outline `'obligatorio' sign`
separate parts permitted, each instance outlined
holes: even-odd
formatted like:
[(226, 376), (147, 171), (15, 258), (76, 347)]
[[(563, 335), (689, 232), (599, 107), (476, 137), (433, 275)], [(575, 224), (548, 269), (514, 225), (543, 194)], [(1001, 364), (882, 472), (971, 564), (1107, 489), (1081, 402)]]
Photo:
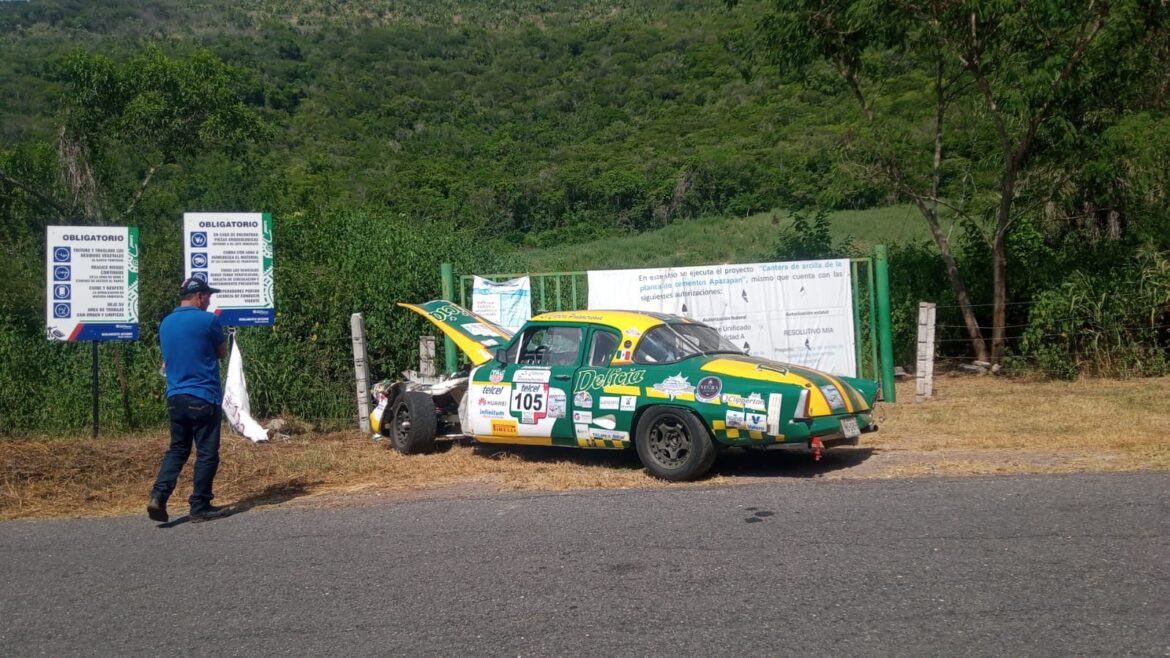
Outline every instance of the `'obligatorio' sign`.
[(46, 316), (47, 338), (53, 341), (136, 340), (139, 336), (138, 303), (138, 228), (132, 227), (48, 226), (46, 232)]
[(218, 315), (222, 325), (272, 325), (275, 321), (273, 265), (272, 221), (270, 213), (201, 213), (184, 213), (184, 243), (185, 277), (194, 277), (202, 279), (221, 292), (212, 296), (210, 310)]

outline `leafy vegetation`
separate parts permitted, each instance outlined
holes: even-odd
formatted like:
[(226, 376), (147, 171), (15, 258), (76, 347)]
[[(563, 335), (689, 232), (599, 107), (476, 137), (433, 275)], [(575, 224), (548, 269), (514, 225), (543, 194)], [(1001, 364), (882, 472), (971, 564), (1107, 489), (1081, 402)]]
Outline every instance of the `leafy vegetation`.
[[(1166, 301), (1146, 289), (1104, 283), (1158, 272), (1153, 255), (1129, 270), (1138, 253), (1157, 255), (1170, 247), (1166, 172), (1170, 171), (1170, 119), (1165, 108), (1169, 54), (1165, 3), (1129, 0), (1059, 10), (1049, 3), (977, 3), (986, 68), (965, 65), (967, 3), (830, 2), (825, 7), (858, 37), (844, 44), (806, 20), (815, 3), (744, 0), (731, 9), (716, 0), (309, 1), (36, 0), (0, 3), (0, 272), (0, 432), (83, 428), (88, 410), (89, 347), (44, 341), (43, 232), (48, 224), (132, 224), (141, 229), (141, 341), (101, 346), (103, 407), (109, 425), (127, 427), (160, 423), (156, 323), (172, 305), (180, 272), (180, 217), (185, 210), (270, 211), (275, 219), (278, 322), (272, 329), (241, 329), (256, 412), (338, 420), (352, 416), (349, 313), (364, 311), (376, 375), (414, 366), (420, 323), (391, 304), (439, 296), (438, 262), (454, 262), (461, 272), (571, 270), (868, 254), (876, 242), (890, 243), (898, 362), (910, 361), (917, 301), (937, 300), (945, 354), (968, 355), (970, 337), (994, 327), (1003, 352), (1062, 376), (1083, 372), (1142, 374), (1165, 370), (1163, 333), (1115, 334), (1141, 348), (1120, 367), (1098, 367), (1105, 352), (1025, 331), (1030, 323), (1052, 328), (1062, 303), (1104, 320), (1111, 313), (1073, 300), (1062, 291), (1091, 288), (1141, 317), (1163, 317)], [(946, 116), (937, 114), (940, 81), (945, 83)]]

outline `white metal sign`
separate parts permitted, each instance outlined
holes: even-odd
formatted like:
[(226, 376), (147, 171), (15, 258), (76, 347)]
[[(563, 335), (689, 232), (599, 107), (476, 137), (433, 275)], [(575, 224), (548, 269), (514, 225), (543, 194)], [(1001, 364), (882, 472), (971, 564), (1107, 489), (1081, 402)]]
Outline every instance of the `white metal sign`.
[(272, 222), (270, 213), (184, 213), (184, 249), (185, 277), (201, 278), (222, 292), (212, 296), (210, 310), (218, 315), (222, 325), (271, 325), (275, 323), (272, 233)]
[(46, 226), (46, 323), (48, 340), (59, 341), (110, 340), (136, 340), (139, 336), (138, 303), (138, 231), (135, 227), (57, 226)]
[(526, 276), (500, 282), (496, 282), (476, 276), (473, 280), (472, 310), (477, 314), (511, 331), (516, 331), (531, 318), (531, 300), (530, 279)]
[(589, 308), (655, 311), (684, 316), (711, 325), (751, 355), (808, 366), (835, 374), (855, 375), (857, 371), (849, 259), (774, 263), (736, 264), (673, 268), (588, 271)]

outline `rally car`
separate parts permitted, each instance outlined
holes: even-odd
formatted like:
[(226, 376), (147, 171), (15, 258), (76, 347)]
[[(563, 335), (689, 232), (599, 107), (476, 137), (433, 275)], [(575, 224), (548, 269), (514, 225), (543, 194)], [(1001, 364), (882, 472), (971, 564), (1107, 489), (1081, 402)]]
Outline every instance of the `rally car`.
[(375, 391), (382, 402), (371, 416), (372, 425), (401, 453), (432, 450), (436, 440), (468, 437), (483, 443), (571, 446), (585, 448), (626, 449), (633, 447), (650, 474), (669, 481), (699, 478), (712, 467), (720, 447), (777, 448), (796, 446), (811, 448), (819, 459), (821, 450), (838, 444), (856, 445), (860, 433), (877, 429), (871, 412), (880, 392), (877, 381), (834, 375), (804, 367), (749, 356), (707, 325), (682, 317), (646, 312), (586, 310), (545, 313), (531, 319), (514, 334), (447, 300), (401, 305), (429, 319), (466, 354), (472, 365), (463, 375), (436, 381), (406, 380)]

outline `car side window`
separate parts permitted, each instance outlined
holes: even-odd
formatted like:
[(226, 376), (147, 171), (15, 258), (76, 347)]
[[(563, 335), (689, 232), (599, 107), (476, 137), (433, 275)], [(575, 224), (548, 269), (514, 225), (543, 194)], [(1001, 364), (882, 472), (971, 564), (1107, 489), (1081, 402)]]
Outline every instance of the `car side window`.
[(662, 325), (646, 332), (635, 349), (633, 356), (633, 361), (640, 364), (667, 363), (677, 361), (679, 357), (676, 343), (677, 337)]
[(512, 342), (507, 351), (506, 354), (504, 363), (516, 363), (521, 341), (517, 340)]
[(589, 366), (609, 366), (620, 341), (620, 336), (606, 331), (597, 330), (593, 332), (589, 354)]
[(578, 327), (540, 326), (527, 329), (520, 343), (519, 363), (527, 365), (555, 366), (574, 365), (578, 362), (578, 356), (582, 339), (582, 329)]

